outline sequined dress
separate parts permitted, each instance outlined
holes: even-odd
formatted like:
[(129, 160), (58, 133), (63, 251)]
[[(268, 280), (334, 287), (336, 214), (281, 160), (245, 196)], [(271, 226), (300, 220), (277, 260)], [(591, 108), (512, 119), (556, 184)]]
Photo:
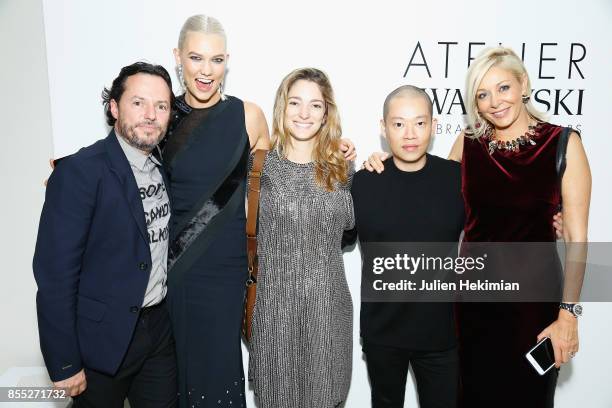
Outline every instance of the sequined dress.
[(297, 164), (281, 157), (273, 150), (267, 155), (262, 176), (258, 238), (259, 270), (257, 297), (253, 320), (253, 338), (250, 346), (249, 377), (262, 408), (282, 408), (335, 407), (346, 399), (350, 382), (352, 362), (352, 302), (345, 276), (341, 247), (343, 231), (354, 226), (352, 200), (348, 185), (339, 186), (335, 191), (327, 192), (315, 182), (315, 168), (313, 163)]

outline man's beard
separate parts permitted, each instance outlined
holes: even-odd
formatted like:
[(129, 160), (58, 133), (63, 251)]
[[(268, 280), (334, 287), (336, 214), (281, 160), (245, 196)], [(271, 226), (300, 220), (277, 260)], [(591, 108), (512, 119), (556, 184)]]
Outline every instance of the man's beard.
[[(131, 146), (143, 151), (151, 152), (163, 138), (167, 129), (162, 128), (158, 122), (154, 121), (145, 121), (139, 122), (132, 126), (119, 120), (118, 121), (118, 126), (123, 137)], [(155, 126), (157, 130), (150, 132), (145, 132), (141, 130), (146, 137), (138, 136), (136, 132), (136, 128), (142, 125), (151, 126)], [(152, 140), (150, 138), (155, 132), (159, 132), (158, 136)]]

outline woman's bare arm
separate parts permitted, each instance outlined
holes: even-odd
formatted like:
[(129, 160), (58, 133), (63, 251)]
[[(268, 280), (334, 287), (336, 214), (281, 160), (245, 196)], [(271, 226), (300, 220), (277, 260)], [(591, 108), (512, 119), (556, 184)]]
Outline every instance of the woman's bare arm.
[(245, 123), (250, 142), (251, 152), (252, 152), (258, 149), (270, 149), (270, 137), (267, 123), (264, 114), (260, 107), (253, 103), (244, 101), (245, 119)]
[(465, 135), (463, 131), (457, 138), (454, 143), (449, 154), (448, 159), (460, 162), (462, 161), (463, 150), (464, 140)]

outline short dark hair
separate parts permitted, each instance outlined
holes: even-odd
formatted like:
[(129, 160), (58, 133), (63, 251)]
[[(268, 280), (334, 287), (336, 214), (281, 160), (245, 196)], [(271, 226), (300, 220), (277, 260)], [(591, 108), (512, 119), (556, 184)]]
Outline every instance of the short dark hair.
[(110, 89), (104, 88), (102, 95), (103, 103), (107, 120), (107, 124), (110, 126), (114, 126), (116, 120), (113, 116), (110, 107), (110, 101), (114, 100), (118, 103), (125, 90), (125, 81), (131, 76), (141, 73), (143, 73), (160, 77), (166, 82), (169, 88), (172, 107), (174, 104), (174, 94), (172, 90), (172, 84), (170, 76), (166, 69), (160, 65), (156, 65), (140, 61), (124, 67), (123, 67), (118, 75), (113, 81)]
[(404, 85), (397, 88), (390, 93), (389, 93), (384, 102), (383, 109), (383, 120), (385, 120), (388, 113), (390, 103), (394, 98), (399, 97), (413, 97), (411, 96), (422, 97), (426, 101), (428, 109), (430, 115), (430, 119), (433, 118), (433, 105), (431, 99), (427, 93), (421, 88), (411, 85)]

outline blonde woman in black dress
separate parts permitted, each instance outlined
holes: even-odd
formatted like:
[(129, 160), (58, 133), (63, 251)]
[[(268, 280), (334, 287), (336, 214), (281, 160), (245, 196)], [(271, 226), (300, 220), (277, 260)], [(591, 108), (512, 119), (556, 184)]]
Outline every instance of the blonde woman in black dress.
[(224, 31), (220, 23), (212, 17), (196, 15), (187, 19), (179, 35), (178, 46), (174, 51), (179, 79), (186, 92), (176, 99), (176, 113), (163, 150), (163, 162), (169, 178), (169, 189), (173, 212), (170, 224), (170, 240), (168, 282), (168, 296), (177, 352), (180, 407), (245, 407), (244, 379), (242, 369), (240, 327), (247, 273), (244, 200), (249, 150), (269, 147), (268, 129), (263, 113), (258, 106), (223, 93), (228, 56)]

